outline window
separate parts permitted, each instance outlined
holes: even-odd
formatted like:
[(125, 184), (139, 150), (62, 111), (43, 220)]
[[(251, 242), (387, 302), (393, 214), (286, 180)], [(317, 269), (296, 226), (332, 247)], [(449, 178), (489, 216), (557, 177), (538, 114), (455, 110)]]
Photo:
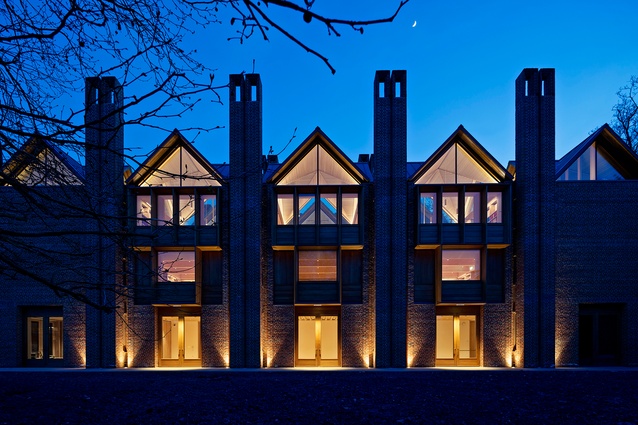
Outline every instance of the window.
[(164, 226), (172, 226), (176, 215), (180, 226), (212, 226), (217, 224), (217, 197), (215, 193), (209, 193), (205, 190), (200, 189), (190, 190), (191, 193), (181, 193), (177, 195), (166, 193), (164, 189), (159, 189), (165, 192), (160, 194), (148, 193), (137, 194), (135, 198), (136, 218), (136, 226), (149, 226), (153, 225)]
[(480, 267), (481, 261), (480, 250), (442, 250), (442, 281), (469, 280), (481, 280)]
[(24, 316), (26, 331), (26, 337), (24, 341), (26, 345), (24, 353), (25, 359), (25, 365), (36, 366), (45, 366), (62, 365), (62, 361), (64, 357), (64, 332), (62, 307), (27, 307), (24, 312)]
[(436, 212), (436, 193), (421, 193), (419, 200), (419, 224), (433, 224), (437, 223)]
[(157, 217), (159, 225), (173, 225), (173, 195), (157, 195), (157, 203), (158, 213)]
[(450, 223), (454, 224), (458, 223), (458, 193), (454, 192), (452, 193), (444, 193), (442, 196), (442, 223)]
[[(277, 194), (277, 225), (291, 225), (295, 224), (304, 225), (336, 225), (340, 224), (347, 225), (355, 225), (359, 224), (359, 194), (350, 192), (340, 193), (338, 190), (334, 192), (318, 193), (281, 193)], [(296, 218), (296, 223), (292, 220)], [(297, 203), (295, 207), (295, 198)], [(292, 213), (296, 210), (296, 214)]]
[(502, 223), (503, 206), (502, 201), (502, 192), (493, 192), (488, 194), (487, 203), (487, 223)]
[(137, 219), (138, 217), (137, 224), (139, 226), (150, 226), (152, 213), (151, 206), (151, 199), (150, 195), (138, 195), (136, 203)]
[(179, 225), (195, 225), (195, 208), (194, 195), (179, 195)]
[(315, 217), (315, 195), (301, 194), (298, 198), (298, 223), (301, 225), (311, 225), (316, 224)]
[(217, 220), (216, 213), (217, 208), (216, 199), (216, 195), (209, 194), (207, 195), (202, 195), (200, 199), (200, 219), (199, 224), (202, 226), (210, 226), (215, 225)]
[(298, 256), (298, 275), (299, 281), (337, 281), (337, 253), (333, 250), (323, 250), (321, 251), (299, 251)]
[[(28, 347), (27, 358), (39, 360), (46, 358), (51, 359), (63, 359), (63, 317), (27, 317), (27, 345)], [(47, 340), (45, 346), (45, 339)]]
[(157, 268), (158, 280), (160, 283), (165, 282), (195, 282), (195, 253), (191, 251), (161, 251), (157, 253)]
[(337, 197), (336, 193), (322, 193), (320, 196), (320, 224), (337, 224)]
[(277, 197), (277, 225), (293, 225), (294, 209), (293, 194), (278, 194)]
[(601, 146), (600, 148), (595, 141), (583, 154), (579, 156), (559, 178), (558, 180), (566, 181), (573, 180), (624, 180), (623, 176), (618, 171), (612, 164), (613, 159)]
[(480, 198), (480, 193), (476, 192), (467, 192), (465, 195), (465, 223), (481, 223), (480, 210), (481, 212), (480, 205), (481, 205)]
[(342, 224), (349, 224), (354, 225), (358, 224), (358, 193), (342, 193), (342, 211), (341, 215), (342, 219)]

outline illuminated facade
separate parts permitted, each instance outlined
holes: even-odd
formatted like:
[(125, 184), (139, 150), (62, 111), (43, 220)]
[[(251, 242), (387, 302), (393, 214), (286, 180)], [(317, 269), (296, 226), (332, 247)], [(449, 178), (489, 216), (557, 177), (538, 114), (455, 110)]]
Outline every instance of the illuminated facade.
[[(96, 291), (85, 291), (89, 301), (117, 306), (115, 313), (101, 313), (77, 299), (58, 296), (33, 279), (3, 281), (1, 337), (17, 344), (0, 346), (0, 366), (175, 367), (422, 367), (447, 366), (542, 367), (586, 365), (638, 365), (638, 282), (631, 274), (638, 246), (635, 212), (638, 206), (638, 159), (605, 124), (557, 162), (554, 149), (554, 69), (525, 69), (516, 81), (516, 160), (504, 167), (461, 125), (423, 161), (407, 162), (407, 75), (405, 71), (377, 71), (374, 82), (374, 152), (352, 160), (318, 127), (285, 160), (262, 152), (262, 87), (258, 74), (230, 76), (230, 164), (214, 165), (176, 130), (143, 163), (129, 174), (123, 172), (123, 138), (116, 121), (87, 133), (86, 165), (82, 167), (45, 141), (35, 138), (4, 166), (5, 175), (37, 188), (44, 196), (68, 198), (70, 207), (78, 207), (93, 195), (90, 210), (110, 218), (103, 223), (70, 217), (55, 224), (55, 235), (82, 226), (89, 230), (120, 229), (128, 236), (123, 247), (96, 233), (45, 240), (63, 251), (92, 252), (74, 264), (55, 262), (48, 267), (62, 282), (73, 279), (73, 273), (86, 273), (85, 280), (102, 282)], [(116, 80), (88, 80), (87, 85), (87, 120), (107, 116), (122, 98)], [(38, 216), (25, 204), (25, 220), (37, 232)], [(10, 186), (0, 191), (6, 203), (21, 199)], [(47, 167), (66, 177), (64, 184), (50, 182)], [(2, 226), (18, 226), (14, 218), (7, 217)], [(120, 214), (115, 199), (127, 199)]]

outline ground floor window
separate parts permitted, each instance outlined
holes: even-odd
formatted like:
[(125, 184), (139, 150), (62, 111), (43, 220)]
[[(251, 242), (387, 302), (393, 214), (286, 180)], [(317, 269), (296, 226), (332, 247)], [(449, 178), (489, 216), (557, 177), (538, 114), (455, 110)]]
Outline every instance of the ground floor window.
[(62, 307), (29, 307), (24, 310), (25, 336), (25, 353), (24, 357), (25, 365), (30, 366), (61, 366), (64, 358), (64, 331)]

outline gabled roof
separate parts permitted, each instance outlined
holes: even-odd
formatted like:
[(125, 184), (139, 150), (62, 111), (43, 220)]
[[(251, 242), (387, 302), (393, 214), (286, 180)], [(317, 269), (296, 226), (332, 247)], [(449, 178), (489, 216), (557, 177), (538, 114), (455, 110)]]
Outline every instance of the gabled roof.
[(613, 163), (611, 165), (626, 178), (631, 179), (638, 179), (638, 155), (631, 150), (613, 130), (608, 124), (604, 124), (582, 142), (566, 154), (556, 162), (556, 178), (558, 178), (595, 142), (598, 147), (602, 147), (609, 155)]
[(456, 144), (460, 145), (472, 159), (478, 163), (488, 174), (498, 181), (512, 180), (512, 175), (482, 146), (461, 124), (449, 137), (408, 179), (412, 181), (416, 181), (428, 171), (433, 166)]
[[(197, 184), (185, 184), (185, 186), (202, 186), (219, 185), (222, 180), (221, 175), (204, 157), (176, 128), (149, 156), (127, 179), (127, 185), (136, 186), (148, 185), (146, 182), (149, 178), (154, 177), (160, 179), (164, 176), (169, 183), (179, 177), (180, 185), (184, 181)], [(162, 168), (181, 147), (192, 159), (191, 170), (188, 170), (188, 166), (181, 166), (181, 170), (162, 170)]]
[[(49, 140), (44, 138), (39, 135), (35, 135), (25, 142), (11, 157), (3, 166), (3, 172), (6, 177), (10, 179), (18, 178), (24, 171), (36, 164), (42, 165), (40, 156), (44, 153), (53, 156), (46, 158), (55, 160), (55, 166), (50, 162), (50, 167), (59, 166), (63, 167), (56, 170), (58, 174), (57, 178), (65, 175), (64, 181), (58, 181), (54, 184), (66, 183), (73, 184), (77, 184), (84, 181), (84, 170), (82, 165)], [(48, 166), (44, 164), (45, 169)]]
[(266, 183), (278, 183), (282, 181), (292, 169), (302, 161), (314, 148), (318, 146), (324, 150), (356, 183), (361, 183), (369, 181), (360, 168), (355, 165), (325, 134), (318, 126), (300, 145), (295, 151), (274, 170), (265, 176)]

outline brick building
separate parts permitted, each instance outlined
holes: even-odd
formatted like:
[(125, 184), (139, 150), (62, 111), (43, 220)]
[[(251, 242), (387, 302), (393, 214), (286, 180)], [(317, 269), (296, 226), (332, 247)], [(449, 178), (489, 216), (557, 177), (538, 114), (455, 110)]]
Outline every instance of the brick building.
[[(554, 69), (525, 69), (516, 80), (516, 160), (504, 167), (461, 125), (423, 162), (407, 162), (407, 72), (377, 71), (374, 81), (374, 154), (362, 154), (354, 162), (318, 127), (285, 160), (262, 152), (262, 89), (259, 74), (230, 76), (230, 165), (209, 163), (176, 129), (137, 169), (125, 174), (121, 153), (124, 145), (117, 108), (123, 97), (116, 79), (87, 79), (88, 124), (85, 166), (81, 166), (45, 140), (35, 137), (4, 165), (4, 176), (34, 189), (44, 199), (59, 199), (56, 224), (43, 223), (38, 209), (13, 187), (0, 187), (3, 202), (24, 203), (24, 217), (2, 217), (3, 229), (27, 228), (38, 237), (39, 254), (24, 242), (30, 235), (6, 233), (1, 245), (7, 259), (28, 258), (22, 271), (2, 279), (0, 338), (13, 343), (0, 345), (0, 366), (162, 367), (166, 366), (241, 367), (343, 366), (350, 367), (513, 366), (638, 365), (638, 281), (629, 273), (638, 249), (634, 216), (638, 202), (638, 158), (605, 124), (557, 162), (554, 145)], [(73, 298), (45, 287), (51, 279), (66, 288), (71, 281), (97, 282)], [(47, 264), (49, 276), (27, 273), (38, 264)], [(53, 183), (49, 178), (52, 169), (59, 178)]]

